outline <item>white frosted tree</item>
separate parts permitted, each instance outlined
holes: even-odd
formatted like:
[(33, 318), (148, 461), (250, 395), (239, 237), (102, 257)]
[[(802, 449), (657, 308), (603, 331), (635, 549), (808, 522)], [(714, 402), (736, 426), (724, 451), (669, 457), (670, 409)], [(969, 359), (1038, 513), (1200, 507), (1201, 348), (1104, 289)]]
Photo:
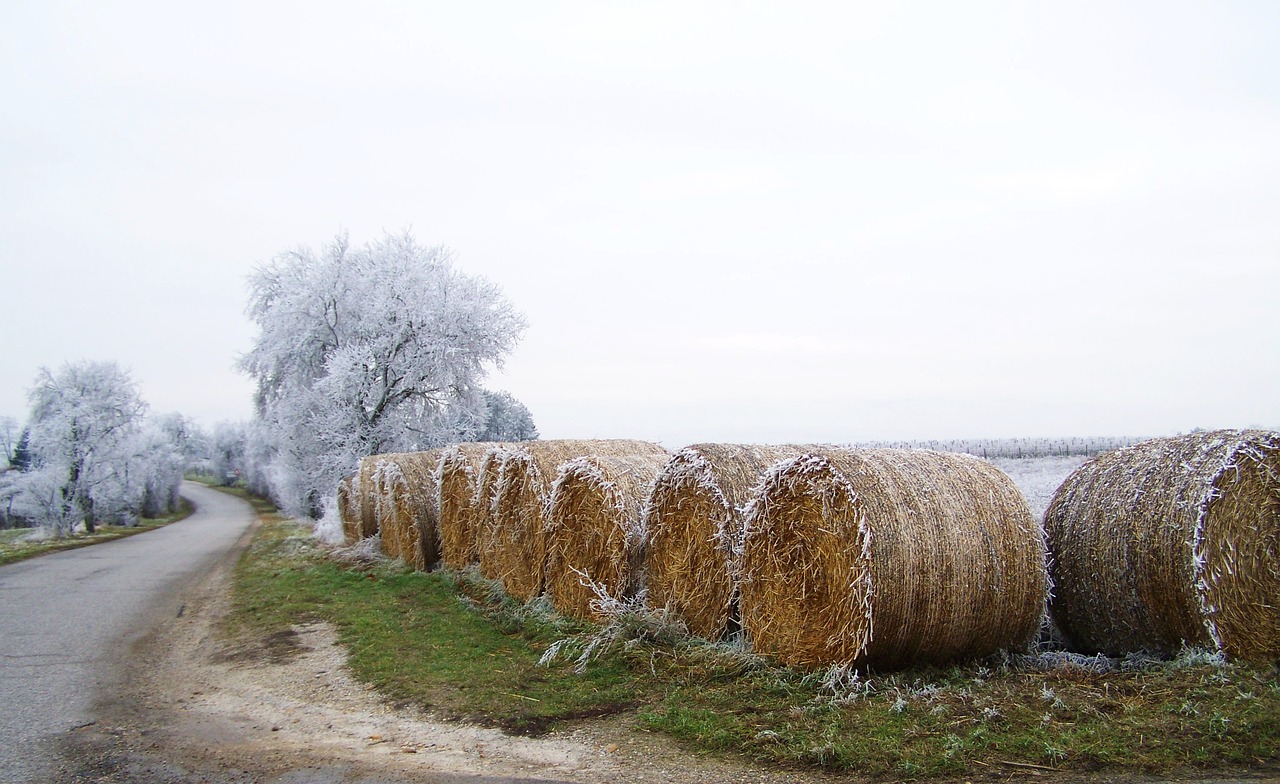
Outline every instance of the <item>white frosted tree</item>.
[(28, 396), (31, 403), (30, 444), (34, 465), (23, 479), (24, 495), (28, 496), (41, 523), (64, 535), (81, 520), (92, 533), (99, 519), (99, 505), (116, 512), (117, 488), (129, 484), (120, 476), (127, 468), (133, 441), (139, 431), (146, 407), (128, 373), (112, 362), (84, 362), (64, 365), (56, 374), (42, 368)]
[(538, 439), (539, 435), (531, 414), (526, 406), (505, 390), (496, 392), (485, 390), (486, 414), (484, 428), (477, 436), (478, 441), (525, 441)]
[(456, 270), (446, 249), (419, 245), (407, 231), (354, 249), (343, 234), (316, 253), (306, 246), (278, 256), (251, 275), (249, 314), (261, 329), (253, 349), (241, 359), (240, 368), (257, 380), (257, 426), (249, 450), (259, 463), (252, 471), (265, 476), (275, 500), (290, 514), (315, 516), (342, 476), (351, 472), (360, 457), (380, 452), (428, 448), (472, 437), (483, 428), (485, 407), (479, 385), (489, 367), (499, 365), (516, 344), (525, 325), (494, 283)]
[(0, 469), (6, 469), (10, 467), (14, 449), (17, 445), (20, 434), (17, 420), (9, 416), (2, 416), (0, 420), (0, 456), (6, 461)]
[(216, 423), (208, 440), (208, 470), (223, 483), (228, 485), (233, 484), (236, 478), (242, 475), (246, 467), (247, 429), (243, 422), (223, 422)]
[(180, 488), (186, 468), (195, 462), (194, 450), (198, 447), (198, 430), (190, 420), (176, 412), (148, 419), (133, 441), (133, 454), (130, 464), (135, 474), (129, 497), (129, 510), (138, 512), (144, 517), (155, 518), (177, 510), (180, 498)]

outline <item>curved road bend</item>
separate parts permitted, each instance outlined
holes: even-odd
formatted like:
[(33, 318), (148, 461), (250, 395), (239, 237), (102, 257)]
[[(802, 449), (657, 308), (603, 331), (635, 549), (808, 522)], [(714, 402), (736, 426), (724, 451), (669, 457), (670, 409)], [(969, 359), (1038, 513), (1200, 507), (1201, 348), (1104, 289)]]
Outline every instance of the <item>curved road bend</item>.
[(91, 710), (97, 692), (114, 687), (120, 662), (132, 645), (155, 623), (180, 611), (182, 589), (212, 569), (256, 519), (250, 506), (237, 498), (191, 483), (183, 483), (183, 494), (197, 506), (197, 513), (184, 521), (133, 537), (35, 558), (0, 568), (0, 740), (0, 783), (53, 782), (59, 759), (54, 739), (94, 721)]

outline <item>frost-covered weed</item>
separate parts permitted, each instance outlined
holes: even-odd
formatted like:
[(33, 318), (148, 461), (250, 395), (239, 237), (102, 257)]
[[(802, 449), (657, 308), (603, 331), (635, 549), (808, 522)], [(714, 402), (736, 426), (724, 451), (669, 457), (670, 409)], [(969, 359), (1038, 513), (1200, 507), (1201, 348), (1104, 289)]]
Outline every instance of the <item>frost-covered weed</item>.
[(334, 548), (329, 557), (336, 562), (347, 566), (368, 567), (388, 562), (387, 556), (382, 552), (380, 536), (375, 536), (363, 539), (349, 546)]
[(688, 642), (688, 628), (665, 609), (657, 610), (647, 607), (644, 592), (634, 597), (623, 598), (612, 596), (604, 586), (579, 572), (580, 577), (596, 596), (590, 604), (592, 610), (605, 619), (603, 625), (592, 631), (558, 641), (548, 648), (538, 662), (544, 667), (562, 658), (573, 658), (575, 672), (583, 673), (591, 661), (608, 651), (619, 650), (632, 651), (645, 642), (672, 645)]
[(1216, 669), (1222, 669), (1228, 667), (1228, 663), (1223, 653), (1200, 648), (1184, 648), (1172, 662), (1171, 666), (1178, 670), (1196, 667), (1210, 667)]
[(852, 667), (841, 665), (834, 665), (818, 674), (817, 681), (818, 694), (815, 698), (814, 703), (840, 705), (849, 704), (868, 697), (876, 693), (876, 687), (872, 681), (864, 679), (859, 671)]
[(1052, 689), (1046, 685), (1041, 688), (1041, 699), (1049, 703), (1052, 708), (1060, 710), (1066, 708), (1066, 702)]
[(1014, 667), (1039, 672), (1049, 672), (1057, 670), (1069, 670), (1073, 669), (1098, 674), (1107, 673), (1117, 668), (1117, 662), (1101, 654), (1090, 656), (1063, 651), (1047, 650), (1013, 657)]
[(313, 535), (322, 542), (333, 545), (341, 545), (344, 541), (343, 524), (338, 511), (336, 499), (326, 499), (323, 508), (323, 515), (313, 524)]

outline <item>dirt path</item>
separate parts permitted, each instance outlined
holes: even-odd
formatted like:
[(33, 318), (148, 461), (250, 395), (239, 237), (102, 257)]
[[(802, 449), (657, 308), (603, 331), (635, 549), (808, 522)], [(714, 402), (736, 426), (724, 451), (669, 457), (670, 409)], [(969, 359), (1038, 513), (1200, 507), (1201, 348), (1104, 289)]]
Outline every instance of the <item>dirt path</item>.
[(186, 594), (179, 616), (167, 620), (134, 646), (123, 692), (97, 704), (98, 722), (71, 735), (66, 743), (67, 779), (72, 782), (190, 784), (197, 782), (341, 782), (566, 781), (593, 784), (611, 782), (762, 782), (831, 781), (827, 777), (757, 770), (740, 763), (685, 753), (668, 739), (636, 729), (628, 717), (580, 724), (571, 730), (538, 738), (517, 737), (468, 724), (436, 721), (414, 709), (391, 707), (352, 677), (345, 665), (345, 653), (328, 625), (316, 624), (262, 640), (226, 640), (218, 634), (218, 622), (228, 608), (227, 591), (232, 557)]

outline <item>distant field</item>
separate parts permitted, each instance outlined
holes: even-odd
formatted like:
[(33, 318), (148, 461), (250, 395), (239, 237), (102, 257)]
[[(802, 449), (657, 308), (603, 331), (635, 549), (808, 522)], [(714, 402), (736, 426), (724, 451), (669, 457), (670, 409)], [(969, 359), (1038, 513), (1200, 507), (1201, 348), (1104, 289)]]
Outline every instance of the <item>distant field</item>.
[(1003, 458), (1023, 459), (1045, 457), (1090, 457), (1144, 440), (1144, 438), (1120, 436), (1116, 437), (1086, 437), (978, 439), (951, 439), (908, 441), (885, 441), (860, 443), (859, 446), (897, 448), (920, 448), (948, 452), (966, 453), (992, 460)]
[(939, 451), (965, 453), (986, 459), (1008, 474), (1027, 498), (1034, 516), (1040, 520), (1054, 493), (1069, 474), (1093, 456), (1136, 443), (1145, 439), (1132, 437), (1071, 437), (1064, 438), (954, 439), (948, 440), (869, 442), (859, 446), (932, 449)]
[(1005, 458), (994, 458), (989, 461), (1008, 474), (1027, 498), (1034, 516), (1038, 520), (1043, 519), (1044, 512), (1057, 489), (1069, 474), (1089, 459), (1085, 456), (1067, 456), (1063, 457)]

